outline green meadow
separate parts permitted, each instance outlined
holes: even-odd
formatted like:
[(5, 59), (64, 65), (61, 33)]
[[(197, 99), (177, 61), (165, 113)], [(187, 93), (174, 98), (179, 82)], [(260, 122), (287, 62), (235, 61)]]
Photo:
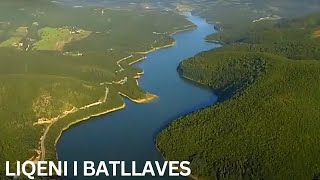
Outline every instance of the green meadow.
[(65, 44), (67, 44), (73, 41), (78, 41), (89, 36), (91, 33), (90, 31), (86, 31), (79, 29), (80, 30), (69, 28), (53, 28), (45, 27), (47, 28), (40, 29), (38, 33), (41, 37), (41, 39), (37, 42), (33, 44), (33, 50), (50, 51), (63, 51), (64, 49)]

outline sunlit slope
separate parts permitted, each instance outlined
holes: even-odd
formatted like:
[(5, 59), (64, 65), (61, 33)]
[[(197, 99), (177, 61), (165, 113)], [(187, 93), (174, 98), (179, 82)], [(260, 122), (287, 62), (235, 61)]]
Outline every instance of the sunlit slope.
[(26, 160), (30, 159), (38, 153), (40, 138), (42, 135), (46, 126), (50, 124), (55, 118), (71, 111), (75, 108), (79, 107), (98, 101), (103, 97), (105, 89), (96, 85), (96, 84), (74, 79), (55, 76), (46, 76), (19, 74), (14, 75), (4, 75), (0, 76), (1, 91), (0, 98), (1, 108), (0, 112), (1, 116), (1, 135), (0, 146), (3, 148), (1, 160), (6, 161)]
[[(127, 9), (117, 10), (107, 9), (103, 7), (93, 7), (75, 8), (44, 1), (2, 0), (0, 4), (0, 115), (0, 128), (5, 130), (0, 131), (0, 161), (51, 160), (56, 160), (55, 144), (62, 132), (72, 125), (88, 118), (124, 108), (124, 96), (137, 103), (146, 103), (158, 97), (147, 92), (138, 86), (137, 80), (143, 74), (143, 70), (130, 66), (134, 63), (143, 60), (144, 56), (142, 52), (151, 50), (160, 46), (170, 45), (174, 42), (170, 35), (176, 31), (194, 27), (184, 17), (176, 13), (159, 10)], [(0, 178), (4, 170), (0, 169)]]
[[(137, 100), (146, 96), (144, 91), (137, 86), (135, 77), (143, 71), (128, 66), (121, 72), (116, 72), (121, 68), (116, 62), (103, 55), (94, 54), (75, 57), (66, 56), (55, 54), (32, 52), (21, 52), (4, 48), (0, 50), (1, 60), (0, 58), (1, 68), (0, 78), (1, 88), (1, 115), (2, 118), (1, 129), (7, 129), (0, 134), (6, 139), (2, 139), (5, 157), (3, 160), (11, 158), (10, 160), (27, 160), (26, 157), (31, 158), (38, 151), (40, 138), (47, 127), (64, 116), (71, 114), (76, 114), (83, 111), (88, 111), (86, 117), (90, 115), (90, 109), (97, 105), (106, 103), (109, 106), (96, 112), (102, 113), (106, 111), (110, 108), (119, 106), (123, 103), (118, 92), (125, 94)], [(18, 144), (14, 143), (18, 137), (13, 135), (18, 132), (22, 133)], [(113, 98), (121, 100), (113, 104)], [(132, 57), (131, 61), (137, 60), (137, 57)], [(32, 136), (28, 136), (28, 132), (32, 134)], [(17, 147), (23, 147), (23, 151)]]
[(250, 33), (239, 34), (235, 37), (224, 33), (221, 39), (240, 39), (244, 41), (234, 41), (222, 48), (204, 53), (184, 62), (180, 66), (180, 70), (183, 76), (190, 78), (196, 81), (210, 86), (219, 94), (223, 101), (216, 105), (180, 118), (163, 131), (157, 138), (157, 145), (167, 159), (182, 160), (190, 160), (194, 176), (206, 179), (310, 179), (317, 178), (320, 172), (319, 165), (320, 159), (316, 152), (320, 150), (319, 142), (320, 112), (320, 83), (319, 42), (313, 37), (314, 29), (319, 29), (318, 16), (314, 16), (310, 22), (310, 16), (302, 19), (297, 19), (276, 24), (262, 24), (252, 28)]
[[(69, 39), (62, 51), (82, 52), (95, 51), (104, 52), (113, 51), (129, 53), (140, 51), (146, 51), (155, 47), (167, 45), (175, 41), (169, 36), (176, 31), (192, 27), (194, 26), (181, 16), (172, 12), (168, 12), (164, 10), (126, 9), (118, 10), (114, 10), (102, 7), (92, 7), (74, 8), (67, 6), (60, 6), (57, 4), (51, 4), (47, 6), (43, 5), (39, 6), (33, 5), (26, 6), (25, 3), (11, 3), (4, 1), (7, 5), (0, 7), (0, 42), (9, 39), (18, 28), (23, 26), (28, 28), (28, 35), (22, 40), (25, 44), (38, 47), (37, 41), (43, 41), (44, 36), (38, 35), (49, 28), (62, 28), (70, 31)], [(91, 33), (80, 39), (73, 37), (78, 31), (89, 32)], [(50, 32), (54, 35), (60, 33)]]

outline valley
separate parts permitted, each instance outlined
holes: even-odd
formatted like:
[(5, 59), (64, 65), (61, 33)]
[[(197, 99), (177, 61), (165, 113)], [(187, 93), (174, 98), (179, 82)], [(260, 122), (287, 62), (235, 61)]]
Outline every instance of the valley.
[[(192, 179), (318, 179), (320, 171), (318, 164), (320, 160), (316, 154), (320, 149), (318, 142), (320, 91), (319, 81), (320, 37), (319, 1), (279, 0), (266, 1), (258, 0), (186, 0), (164, 1), (146, 0), (142, 1), (130, 0), (58, 0), (54, 1), (40, 0), (1, 0), (0, 6), (0, 167), (4, 161), (84, 161), (89, 159), (96, 162), (112, 160), (135, 161), (143, 165), (145, 161), (160, 161), (168, 160), (191, 161)], [(8, 179), (0, 169), (0, 179)], [(185, 179), (167, 176), (166, 179)], [(65, 178), (85, 179), (81, 176)]]

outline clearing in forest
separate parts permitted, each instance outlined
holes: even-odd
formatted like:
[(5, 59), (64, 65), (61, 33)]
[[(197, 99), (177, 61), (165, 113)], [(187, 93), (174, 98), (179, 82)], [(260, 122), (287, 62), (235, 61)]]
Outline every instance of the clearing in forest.
[(28, 27), (19, 27), (13, 34), (12, 32), (12, 36), (8, 39), (5, 41), (1, 43), (0, 42), (0, 47), (16, 47), (21, 50), (23, 45), (23, 39), (27, 36), (28, 32)]
[(33, 49), (33, 50), (37, 50), (58, 51), (63, 51), (64, 46), (68, 43), (72, 42), (73, 41), (77, 41), (87, 37), (91, 34), (91, 31), (87, 31), (80, 29), (64, 27), (65, 28), (55, 28), (47, 27), (40, 30), (39, 29), (39, 34), (41, 38), (41, 40), (35, 43)]

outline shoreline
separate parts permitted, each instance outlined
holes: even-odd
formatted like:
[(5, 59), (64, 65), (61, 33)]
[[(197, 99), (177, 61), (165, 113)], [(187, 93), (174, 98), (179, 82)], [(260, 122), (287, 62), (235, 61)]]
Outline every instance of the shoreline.
[[(107, 110), (103, 112), (91, 115), (81, 119), (76, 120), (69, 124), (61, 130), (60, 134), (59, 135), (56, 139), (54, 145), (55, 148), (58, 147), (56, 146), (63, 133), (69, 129), (73, 126), (77, 124), (88, 120), (92, 118), (97, 117), (108, 114), (109, 113), (110, 113), (124, 109), (126, 106), (126, 104), (123, 100), (123, 104), (117, 107)], [(59, 159), (56, 148), (55, 150), (56, 154), (56, 158), (57, 160)]]
[(208, 86), (207, 85), (199, 81), (193, 79), (182, 74), (180, 74), (181, 77), (185, 79), (199, 84), (204, 86)]
[(146, 55), (150, 53), (154, 52), (158, 50), (172, 47), (177, 44), (176, 43), (175, 41), (170, 44), (166, 45), (153, 48), (150, 50), (143, 52), (135, 52), (138, 54)]
[[(195, 83), (198, 83), (200, 85), (208, 86), (198, 81), (186, 76), (179, 72), (178, 72), (181, 78), (183, 78), (189, 81), (191, 81)], [(155, 142), (156, 148), (161, 155), (164, 160), (168, 160), (168, 159), (164, 157), (162, 150), (161, 152), (156, 142), (156, 137), (154, 141)], [(195, 175), (191, 174), (187, 177), (193, 180), (200, 180), (200, 178)], [(162, 128), (159, 132), (158, 134), (162, 132), (161, 131), (165, 130), (167, 128)], [(198, 110), (196, 110), (191, 112), (192, 113), (196, 111)], [(186, 113), (188, 114), (184, 114), (187, 115), (191, 113)], [(176, 170), (179, 172), (180, 172), (180, 170)]]
[[(162, 46), (156, 47), (144, 52), (137, 52), (135, 53), (146, 55), (150, 53), (154, 52), (158, 50), (172, 47), (176, 45), (176, 41), (174, 40), (175, 41), (170, 44)], [(171, 37), (178, 33), (188, 31), (194, 30), (198, 27), (190, 27), (192, 28), (188, 28), (175, 31), (169, 35)]]
[[(178, 70), (177, 71), (180, 77), (192, 82), (197, 83), (197, 84), (206, 86), (208, 86), (203, 83), (193, 79), (183, 74)], [(156, 137), (154, 141), (157, 150), (161, 155), (164, 160), (168, 160), (164, 155), (162, 151), (161, 152), (156, 142), (157, 142), (156, 139), (157, 139)], [(191, 174), (187, 177), (193, 180), (200, 180), (200, 178), (195, 175), (192, 174), (192, 168), (191, 170)], [(219, 42), (220, 41), (204, 39), (205, 42), (212, 43), (217, 43), (221, 45), (223, 45), (223, 43)], [(186, 29), (186, 31), (191, 30), (197, 29), (197, 27), (191, 27), (193, 28)], [(167, 128), (161, 128), (161, 129), (157, 134), (158, 136), (161, 132)], [(170, 35), (172, 36), (177, 33), (179, 32), (183, 32), (183, 29), (172, 34)], [(176, 171), (178, 171), (178, 172), (182, 172), (181, 171), (180, 169)], [(216, 31), (220, 32), (218, 31), (214, 25)], [(184, 115), (187, 115), (191, 113), (188, 113)], [(180, 65), (179, 63), (178, 67), (178, 69)], [(171, 123), (174, 121), (173, 119)], [(198, 110), (193, 111), (194, 112)]]
[[(130, 66), (141, 61), (145, 60), (146, 58), (147, 57), (144, 57), (140, 58), (136, 60), (129, 63), (127, 64)], [(139, 74), (139, 73), (138, 72), (138, 74)]]
[[(95, 117), (108, 114), (125, 108), (126, 104), (124, 100), (123, 99), (123, 103), (121, 106), (113, 108), (97, 114), (91, 115), (85, 118), (79, 119), (69, 124), (64, 128), (61, 131), (59, 135), (56, 139), (54, 144), (56, 156), (57, 161), (59, 158), (57, 151), (57, 146), (56, 146), (59, 140), (65, 131), (66, 131), (71, 127), (77, 124)], [(150, 97), (146, 98), (137, 100), (133, 99), (126, 95), (120, 92), (119, 93), (120, 95), (127, 98), (136, 103), (148, 103), (155, 100), (159, 98), (159, 96), (152, 94), (148, 93), (145, 95)], [(176, 45), (176, 40), (175, 40), (170, 44), (166, 45), (157, 47), (152, 49), (145, 52), (136, 52), (137, 54), (141, 54), (145, 55), (149, 54), (158, 50), (172, 47)], [(186, 31), (189, 31), (197, 29), (197, 26), (194, 25), (193, 27), (184, 29), (181, 29), (174, 32), (169, 35), (171, 37), (178, 33)], [(130, 65), (130, 66), (146, 59), (146, 57), (143, 57), (127, 64)], [(144, 73), (143, 69), (142, 72), (137, 74), (135, 77), (140, 78)], [(137, 83), (138, 85), (138, 80)]]
[(193, 26), (195, 27), (185, 28), (187, 29), (181, 29), (174, 32), (169, 35), (172, 36), (173, 36), (178, 33), (182, 32), (189, 31), (197, 29), (197, 26)]
[[(67, 127), (63, 128), (60, 133), (58, 137), (56, 139), (54, 144), (56, 156), (57, 161), (59, 158), (57, 151), (56, 146), (63, 133), (69, 129), (71, 127), (77, 124), (95, 117), (101, 116), (110, 113), (124, 109), (126, 106), (126, 104), (124, 100), (123, 99), (123, 103), (121, 106), (104, 111), (104, 112), (92, 115), (89, 116), (81, 119), (79, 119), (67, 125)], [(120, 96), (121, 96), (125, 97), (134, 102), (139, 104), (152, 102), (153, 101), (159, 98), (159, 96), (153, 94), (147, 93), (146, 96), (150, 95), (149, 96), (148, 98), (140, 99), (134, 99), (120, 92), (118, 92)], [(146, 55), (151, 53), (155, 51), (160, 49), (169, 48), (177, 44), (175, 40), (173, 43), (163, 46), (157, 47), (145, 52), (136, 52), (137, 54), (141, 54)], [(144, 57), (138, 59), (127, 64), (130, 65), (130, 66), (146, 59), (145, 55)], [(179, 32), (191, 30), (197, 28), (195, 27), (191, 28), (190, 28), (177, 31), (171, 34), (170, 37)], [(137, 75), (133, 78), (140, 78), (144, 73), (143, 69), (142, 72), (137, 73)], [(138, 85), (138, 80), (137, 83)]]
[(148, 97), (144, 98), (136, 99), (131, 98), (127, 95), (123, 93), (119, 92), (118, 94), (126, 98), (127, 98), (132, 101), (139, 104), (142, 104), (151, 102), (157, 99), (159, 99), (159, 96), (153, 94), (147, 93), (146, 96)]

